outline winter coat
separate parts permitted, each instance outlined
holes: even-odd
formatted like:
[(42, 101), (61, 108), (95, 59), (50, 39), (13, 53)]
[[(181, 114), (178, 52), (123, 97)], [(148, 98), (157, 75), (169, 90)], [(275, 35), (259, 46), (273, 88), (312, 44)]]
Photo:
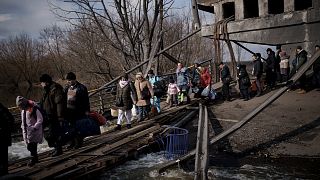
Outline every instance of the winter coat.
[(262, 76), (263, 70), (263, 65), (259, 57), (257, 60), (253, 61), (253, 76), (260, 78)]
[(42, 108), (45, 110), (48, 116), (49, 120), (48, 124), (54, 124), (59, 121), (57, 120), (59, 119), (63, 119), (64, 117), (64, 112), (66, 105), (66, 97), (63, 91), (63, 89), (61, 85), (57, 83), (53, 82), (52, 83), (44, 88), (44, 92), (40, 103)]
[[(38, 109), (34, 108), (30, 108), (30, 109), (21, 111), (21, 116), (22, 122), (21, 124), (22, 132), (24, 140), (27, 144), (30, 143), (34, 142), (35, 143), (42, 143), (43, 139), (43, 130), (42, 125), (43, 121), (43, 117), (41, 113)], [(35, 111), (37, 112), (32, 112)]]
[(275, 53), (274, 51), (270, 51), (269, 55), (268, 53), (268, 58), (266, 60), (266, 66), (267, 70), (275, 70), (276, 60)]
[(200, 83), (201, 87), (205, 88), (205, 87), (209, 86), (211, 81), (211, 77), (209, 73), (208, 68), (204, 68), (204, 69), (201, 73)]
[(4, 142), (1, 144), (7, 146), (11, 146), (12, 143), (11, 134), (12, 131), (14, 126), (14, 118), (7, 108), (0, 103), (0, 137), (4, 138)]
[(244, 65), (240, 65), (238, 77), (239, 79), (238, 83), (239, 81), (239, 89), (248, 89), (250, 86), (251, 85), (249, 76), (246, 70), (246, 66)]
[(123, 106), (116, 108), (123, 110), (131, 110), (133, 107), (133, 100), (137, 102), (137, 94), (136, 89), (132, 82), (130, 81), (125, 81), (127, 82), (121, 85), (119, 84), (123, 81), (120, 81), (117, 85), (116, 99), (122, 99), (123, 105)]
[(187, 68), (184, 67), (180, 69), (176, 69), (176, 71), (177, 81), (176, 81), (178, 86), (187, 86), (189, 82), (189, 73)]
[(281, 59), (280, 63), (280, 67), (281, 69), (285, 68), (289, 68), (289, 59)]
[(88, 92), (87, 87), (77, 81), (75, 85), (73, 86), (68, 85), (64, 90), (64, 92), (67, 96), (67, 109), (73, 110), (72, 111), (74, 116), (78, 119), (84, 116), (86, 112), (90, 112), (90, 104), (88, 94)]
[(168, 88), (167, 94), (168, 93), (170, 95), (176, 95), (180, 90), (177, 85), (176, 83), (169, 83)]
[(136, 105), (139, 106), (145, 106), (150, 105), (150, 99), (145, 99), (147, 100), (142, 99), (142, 96), (141, 91), (146, 88), (149, 90), (151, 97), (155, 96), (154, 95), (152, 87), (149, 81), (148, 81), (144, 79), (140, 81), (138, 80), (135, 81), (135, 87), (137, 94), (137, 98), (138, 100)]
[(293, 73), (296, 73), (300, 68), (307, 60), (307, 52), (304, 50), (303, 50), (296, 55), (296, 59), (292, 62), (293, 68)]
[(191, 82), (193, 86), (195, 86), (199, 85), (201, 80), (199, 79), (201, 79), (201, 75), (199, 74), (201, 74), (199, 68), (193, 67), (191, 69)]
[(228, 82), (227, 79), (227, 78), (231, 78), (229, 67), (226, 65), (224, 65), (221, 71), (221, 79), (223, 83)]

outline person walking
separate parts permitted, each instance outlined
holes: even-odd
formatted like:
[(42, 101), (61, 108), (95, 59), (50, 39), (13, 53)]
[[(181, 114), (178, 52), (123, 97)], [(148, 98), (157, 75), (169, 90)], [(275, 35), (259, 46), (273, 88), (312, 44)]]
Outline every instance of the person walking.
[(114, 130), (121, 130), (121, 126), (123, 118), (125, 117), (127, 121), (126, 125), (129, 130), (131, 127), (132, 112), (131, 109), (133, 108), (133, 104), (137, 104), (137, 93), (135, 88), (132, 82), (130, 80), (129, 82), (128, 74), (124, 73), (126, 74), (123, 74), (118, 84), (117, 85), (116, 100), (116, 104), (115, 104), (118, 109), (118, 115), (117, 126)]
[(276, 79), (277, 81), (276, 66), (276, 61), (275, 52), (270, 48), (268, 48), (267, 51), (268, 56), (266, 60), (266, 82), (269, 89), (273, 89), (275, 87)]
[(135, 87), (137, 93), (137, 97), (138, 101), (137, 101), (136, 105), (138, 108), (138, 122), (142, 121), (147, 117), (149, 112), (150, 112), (150, 100), (154, 95), (152, 87), (149, 81), (146, 80), (141, 72), (140, 72), (136, 74)]
[(249, 96), (249, 92), (248, 90), (251, 84), (249, 76), (246, 69), (246, 65), (239, 65), (238, 67), (239, 71), (238, 78), (239, 78), (238, 83), (239, 81), (239, 86), (241, 97), (243, 97), (244, 101), (248, 101), (250, 97)]
[(229, 67), (222, 62), (219, 65), (221, 76), (220, 75), (221, 79), (222, 83), (223, 83), (222, 87), (222, 91), (223, 99), (229, 101), (231, 101), (229, 89), (229, 87), (231, 80), (231, 76), (230, 72)]
[[(76, 127), (77, 120), (80, 120), (87, 117), (89, 115), (90, 109), (90, 105), (87, 87), (79, 82), (77, 80), (76, 75), (72, 72), (67, 73), (65, 80), (66, 78), (67, 82), (67, 85), (64, 90), (64, 92), (67, 96), (67, 106), (65, 119), (69, 121), (73, 129), (76, 129)], [(77, 131), (75, 130), (73, 133), (71, 143), (69, 147), (70, 148), (78, 148), (82, 146), (84, 137), (77, 133)]]
[[(307, 58), (307, 52), (304, 50), (303, 50), (301, 46), (297, 46), (296, 51), (296, 58), (293, 60), (292, 64), (293, 68), (291, 72), (291, 76), (296, 73), (298, 72), (298, 71), (305, 62), (306, 64)], [(298, 89), (298, 94), (304, 94), (306, 93), (306, 89), (305, 85), (306, 81), (306, 76), (307, 75), (303, 74), (298, 81), (297, 85)]]
[(180, 105), (182, 104), (184, 100), (184, 96), (188, 97), (187, 98), (187, 103), (190, 103), (189, 90), (191, 82), (190, 81), (189, 77), (189, 73), (188, 69), (184, 67), (182, 63), (178, 63), (176, 71), (177, 81), (176, 81), (178, 86), (180, 90), (179, 94), (180, 98), (178, 98), (178, 104)]
[(177, 95), (180, 91), (180, 90), (176, 83), (175, 82), (173, 77), (170, 77), (168, 87), (167, 94), (168, 92), (169, 100), (168, 98), (169, 102), (169, 106), (172, 107), (173, 105), (177, 105), (178, 101), (177, 100)]
[(263, 65), (261, 61), (260, 57), (257, 53), (252, 56), (253, 62), (253, 71), (252, 75), (254, 76), (257, 88), (257, 92), (256, 97), (257, 97), (261, 96), (263, 89), (262, 90), (261, 78), (263, 71)]
[(0, 176), (4, 176), (4, 175), (8, 174), (8, 147), (12, 145), (11, 133), (14, 127), (14, 118), (8, 109), (1, 103), (0, 104), (0, 137), (4, 138), (3, 139), (3, 142), (1, 146), (0, 147)]
[(43, 121), (43, 117), (41, 113), (35, 106), (36, 106), (34, 102), (23, 97), (19, 96), (16, 99), (16, 104), (21, 110), (21, 119), (22, 121), (21, 126), (22, 130), (23, 138), (27, 146), (27, 148), (30, 152), (32, 157), (29, 163), (28, 162), (28, 166), (33, 166), (34, 164), (39, 162), (38, 159), (37, 147), (38, 143), (42, 143), (43, 139), (43, 130), (42, 125)]
[(200, 81), (201, 77), (201, 67), (198, 60), (197, 59), (194, 63), (194, 65), (190, 68), (191, 82), (191, 86), (193, 93), (194, 91), (194, 96), (195, 98), (199, 98), (201, 94), (201, 79)]
[[(162, 88), (160, 86), (160, 78), (154, 74), (153, 70), (152, 69), (148, 71), (148, 80), (150, 83), (152, 87), (154, 92), (154, 96), (151, 98), (151, 102), (150, 103), (156, 107), (158, 113), (162, 112), (161, 111), (160, 105), (160, 101), (161, 97), (164, 92), (160, 92), (162, 91)], [(157, 83), (159, 86), (158, 88), (156, 85)]]
[(44, 89), (42, 97), (40, 104), (41, 108), (45, 111), (48, 117), (48, 121), (44, 125), (45, 128), (48, 128), (48, 131), (44, 135), (48, 143), (49, 147), (54, 147), (54, 152), (53, 150), (52, 157), (57, 156), (62, 154), (61, 131), (64, 118), (64, 113), (66, 106), (66, 98), (63, 91), (63, 87), (59, 84), (53, 81), (51, 76), (47, 74), (42, 74), (40, 78), (41, 85)]
[(281, 51), (283, 52), (280, 52), (280, 60), (281, 58), (280, 64), (280, 68), (281, 78), (282, 76), (281, 82), (286, 82), (288, 81), (289, 71), (289, 60), (290, 56), (288, 55), (287, 54), (285, 51)]

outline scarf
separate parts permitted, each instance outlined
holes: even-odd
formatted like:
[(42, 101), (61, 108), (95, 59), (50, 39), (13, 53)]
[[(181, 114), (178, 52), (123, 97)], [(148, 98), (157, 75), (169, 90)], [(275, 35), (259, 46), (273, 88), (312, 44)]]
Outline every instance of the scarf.
[(119, 82), (120, 88), (124, 88), (129, 82), (130, 81), (126, 81), (120, 80)]

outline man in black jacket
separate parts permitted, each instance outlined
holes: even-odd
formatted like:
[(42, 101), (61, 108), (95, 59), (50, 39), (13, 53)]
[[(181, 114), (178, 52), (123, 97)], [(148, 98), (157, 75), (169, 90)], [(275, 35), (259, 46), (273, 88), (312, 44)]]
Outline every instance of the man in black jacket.
[(259, 97), (261, 95), (262, 91), (261, 82), (261, 78), (263, 71), (263, 65), (261, 61), (260, 57), (257, 53), (252, 56), (253, 60), (253, 73), (252, 73), (255, 79), (257, 87), (257, 92), (256, 96)]
[(230, 71), (228, 67), (229, 66), (226, 66), (222, 61), (219, 65), (219, 67), (221, 71), (221, 80), (223, 84), (222, 88), (222, 92), (224, 99), (225, 100), (230, 101), (229, 87), (231, 79)]
[(276, 58), (275, 53), (272, 49), (268, 48), (267, 51), (268, 56), (266, 60), (266, 81), (268, 88), (272, 89), (273, 88), (274, 88), (277, 76), (276, 73)]
[[(67, 109), (66, 118), (75, 129), (76, 123), (76, 121), (86, 117), (88, 115), (89, 115), (90, 110), (90, 106), (87, 88), (82, 84), (76, 80), (76, 76), (73, 72), (69, 72), (66, 77), (67, 83), (67, 85), (64, 91), (67, 95)], [(83, 141), (83, 137), (75, 132), (70, 148), (73, 147), (77, 148), (82, 146)]]
[[(300, 69), (302, 65), (306, 63), (307, 59), (307, 52), (304, 50), (303, 50), (301, 46), (297, 46), (296, 51), (296, 57), (294, 61), (292, 62), (293, 68), (291, 74), (292, 75), (296, 73)], [(306, 80), (306, 76), (304, 73), (300, 78), (297, 85), (299, 89), (297, 93), (301, 94), (305, 94), (306, 92), (305, 86)]]
[(8, 146), (11, 146), (12, 142), (11, 141), (11, 132), (13, 128), (14, 120), (14, 118), (7, 108), (0, 103), (0, 137), (3, 138), (4, 141), (0, 147), (0, 176), (2, 176), (8, 174)]

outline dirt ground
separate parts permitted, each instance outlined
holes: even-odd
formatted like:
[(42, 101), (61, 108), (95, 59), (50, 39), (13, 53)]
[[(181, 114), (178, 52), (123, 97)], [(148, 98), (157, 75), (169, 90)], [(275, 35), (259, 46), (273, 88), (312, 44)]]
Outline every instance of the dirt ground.
[[(266, 156), (277, 157), (320, 157), (320, 91), (312, 90), (305, 94), (299, 94), (295, 91), (290, 91), (285, 93), (253, 119), (239, 130), (230, 136), (225, 140), (231, 147), (233, 152), (250, 153), (248, 154), (262, 153)], [(218, 102), (211, 106), (212, 114), (209, 114), (212, 125), (212, 132), (218, 134), (232, 126), (265, 100), (277, 91), (275, 90), (265, 94), (260, 97), (255, 97), (247, 102), (240, 99), (235, 99), (230, 102)]]

